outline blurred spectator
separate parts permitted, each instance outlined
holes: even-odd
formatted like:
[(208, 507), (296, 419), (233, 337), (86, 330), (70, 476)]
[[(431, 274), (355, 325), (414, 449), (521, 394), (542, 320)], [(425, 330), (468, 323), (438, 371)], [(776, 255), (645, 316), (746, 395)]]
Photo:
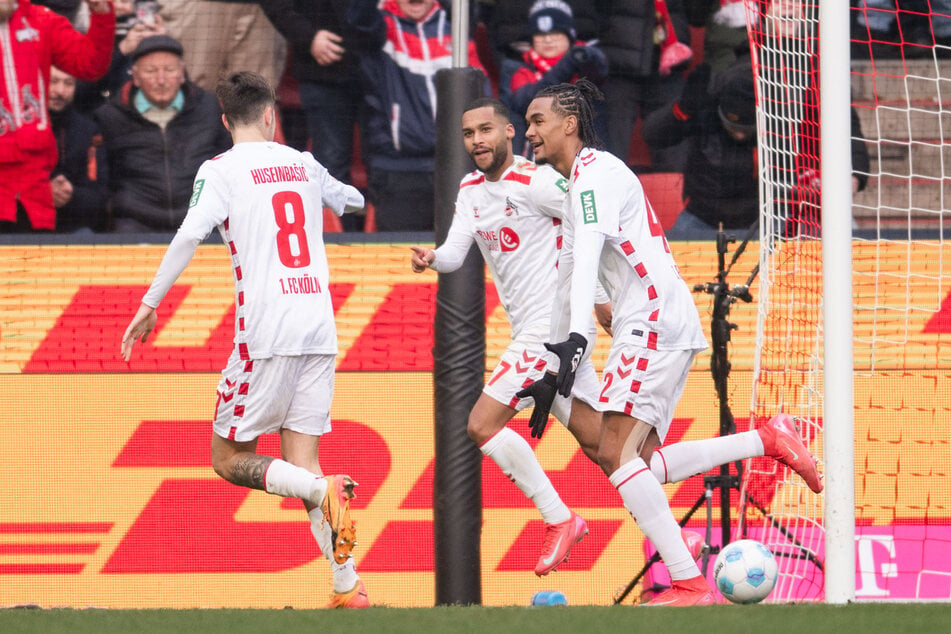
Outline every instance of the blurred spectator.
[(132, 54), (132, 80), (95, 112), (107, 148), (112, 199), (113, 229), (118, 232), (175, 231), (185, 215), (192, 190), (192, 182), (202, 162), (231, 147), (230, 136), (221, 121), (221, 114), (216, 97), (186, 79), (182, 45), (166, 34), (145, 38)]
[(55, 229), (56, 216), (50, 184), (50, 174), (57, 161), (56, 143), (49, 120), (47, 99), (50, 69), (53, 64), (78, 77), (94, 80), (105, 73), (110, 59), (114, 28), (114, 16), (108, 0), (87, 0), (92, 15), (89, 31), (84, 35), (76, 31), (66, 18), (27, 0), (0, 0), (0, 144), (0, 232), (19, 232)]
[(702, 63), (690, 73), (680, 98), (667, 108), (655, 111), (643, 123), (643, 135), (648, 144), (661, 146), (688, 140), (683, 194), (686, 206), (667, 235), (675, 238), (697, 232), (715, 233), (721, 221), (725, 229), (746, 229), (759, 217), (759, 205), (756, 148), (756, 104), (752, 67), (748, 56), (721, 74), (718, 89), (710, 90), (710, 66)]
[[(363, 102), (357, 59), (352, 50), (353, 46), (344, 41), (343, 34), (350, 0), (261, 0), (261, 7), (291, 48), (291, 71), (297, 81), (301, 104), (305, 115), (313, 154), (335, 179), (352, 185), (351, 169), (354, 159), (354, 133)], [(346, 213), (340, 220), (345, 230), (362, 230), (363, 216)]]
[[(512, 121), (516, 134), (513, 144), (515, 152), (530, 157), (530, 147), (524, 137), (525, 129), (524, 115), (529, 104), (540, 90), (551, 85), (573, 82), (583, 77), (598, 85), (602, 84), (607, 77), (608, 65), (605, 55), (596, 46), (577, 41), (571, 7), (560, 0), (540, 0), (532, 6), (529, 16), (531, 34), (531, 47), (524, 53), (522, 62), (514, 72), (509, 85), (501, 94), (501, 99), (512, 111)], [(607, 138), (604, 111), (598, 113), (598, 133), (601, 138)]]
[(279, 84), (286, 62), (286, 45), (259, 5), (258, 0), (160, 0), (161, 14), (168, 34), (181, 42), (185, 51), (184, 59), (190, 80), (206, 91), (213, 93), (219, 79), (235, 71), (253, 71), (265, 77), (272, 87)]
[[(760, 217), (757, 155), (756, 98), (751, 61), (748, 52), (711, 82), (709, 65), (701, 64), (690, 73), (680, 99), (669, 108), (652, 113), (644, 122), (643, 133), (648, 143), (675, 143), (687, 138), (688, 145), (683, 192), (685, 207), (667, 234), (671, 238), (693, 237), (698, 238), (712, 237), (721, 222), (726, 230), (747, 229)], [(776, 202), (785, 206), (790, 199), (793, 204), (776, 212), (798, 218), (804, 205), (817, 208), (820, 176), (818, 168), (818, 102), (807, 97), (805, 120), (800, 133), (801, 150), (796, 159), (799, 183), (791, 198), (780, 196)], [(870, 158), (859, 127), (857, 114), (853, 108), (853, 192), (865, 187)], [(796, 229), (792, 221), (784, 230), (787, 234)], [(811, 226), (818, 227), (818, 218), (810, 217)]]
[[(853, 57), (897, 58), (930, 56), (933, 50), (941, 57), (947, 57), (951, 52), (951, 0), (852, 0), (857, 9), (856, 24), (857, 30), (853, 38)], [(935, 44), (942, 45), (935, 49)]]
[[(450, 68), (452, 63), (451, 28), (447, 12), (433, 0), (387, 0), (378, 8), (376, 0), (351, 0), (347, 20), (358, 53), (368, 111), (364, 137), (368, 170), (368, 196), (375, 208), (376, 227), (381, 231), (432, 231), (434, 227), (434, 168), (436, 99), (435, 74), (439, 69)], [(482, 69), (471, 40), (468, 45), (469, 65)]]
[[(605, 8), (605, 24), (599, 44), (609, 60), (609, 78), (604, 91), (607, 103), (609, 135), (606, 139), (608, 150), (627, 162), (637, 117), (643, 119), (656, 110), (665, 108), (679, 96), (683, 87), (683, 79), (680, 72), (690, 62), (690, 35), (682, 0), (611, 0)], [(684, 159), (683, 145), (652, 145), (648, 143), (652, 170), (658, 171), (682, 171)]]
[(737, 58), (736, 49), (748, 42), (746, 6), (745, 0), (684, 0), (686, 12), (690, 25), (704, 28), (703, 61), (710, 65), (715, 74), (727, 69)]
[(108, 100), (111, 95), (116, 93), (131, 78), (131, 54), (144, 38), (166, 33), (161, 17), (158, 13), (159, 8), (158, 3), (153, 0), (113, 0), (116, 14), (116, 35), (111, 64), (107, 73), (98, 82), (78, 82), (75, 107), (83, 112), (91, 112)]
[(50, 179), (56, 216), (56, 229), (60, 232), (70, 232), (100, 230), (104, 227), (108, 197), (108, 186), (106, 153), (98, 127), (92, 119), (73, 108), (73, 100), (76, 88), (76, 79), (53, 66), (51, 70), (48, 106), (54, 135), (56, 139), (59, 159)]
[[(499, 80), (500, 94), (508, 88), (513, 72), (523, 63), (523, 55), (531, 48), (532, 32), (528, 17), (534, 4), (543, 4), (537, 0), (481, 0), (478, 4), (479, 19), (485, 23), (494, 63), (500, 74)], [(565, 2), (570, 6), (577, 38), (583, 41), (587, 41), (597, 37), (601, 29), (601, 20), (598, 8), (599, 3), (588, 0), (553, 0), (559, 4)]]

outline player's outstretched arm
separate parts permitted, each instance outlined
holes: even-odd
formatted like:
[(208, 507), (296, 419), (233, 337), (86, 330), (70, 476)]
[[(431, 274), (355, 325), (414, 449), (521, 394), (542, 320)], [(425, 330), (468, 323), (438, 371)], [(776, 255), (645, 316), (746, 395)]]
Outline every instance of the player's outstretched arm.
[(155, 309), (143, 303), (142, 303), (126, 330), (122, 338), (121, 353), (123, 358), (126, 362), (130, 361), (133, 345), (136, 340), (145, 342), (157, 323), (157, 315)]
[(426, 247), (418, 246), (411, 246), (412, 253), (411, 260), (412, 270), (416, 273), (420, 273), (428, 269), (435, 259), (436, 255), (434, 250)]

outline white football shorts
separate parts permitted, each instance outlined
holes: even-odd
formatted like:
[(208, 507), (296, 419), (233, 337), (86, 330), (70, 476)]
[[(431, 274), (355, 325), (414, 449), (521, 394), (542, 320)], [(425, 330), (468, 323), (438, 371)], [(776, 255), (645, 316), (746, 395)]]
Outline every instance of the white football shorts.
[(655, 428), (662, 443), (672, 420), (675, 407), (681, 395), (695, 356), (700, 350), (655, 350), (629, 344), (618, 344), (611, 347), (605, 366), (600, 392), (598, 409), (603, 412), (620, 412), (649, 424)]
[[(503, 353), (498, 364), (484, 387), (484, 392), (493, 399), (517, 411), (523, 410), (534, 405), (534, 399), (530, 398), (519, 399), (515, 394), (543, 376), (546, 364), (544, 356), (547, 352), (543, 344), (527, 344), (523, 342), (513, 341)], [(578, 368), (572, 390), (572, 397), (583, 401), (599, 410), (597, 398), (599, 387), (598, 377), (589, 358), (585, 356)], [(571, 399), (557, 395), (552, 405), (551, 412), (564, 426), (568, 428), (571, 410)]]
[(215, 433), (219, 436), (240, 442), (252, 441), (261, 435), (286, 429), (305, 434), (318, 436), (331, 431), (330, 410), (334, 391), (335, 355), (276, 356), (266, 359), (243, 360), (233, 353), (219, 381), (213, 427)]

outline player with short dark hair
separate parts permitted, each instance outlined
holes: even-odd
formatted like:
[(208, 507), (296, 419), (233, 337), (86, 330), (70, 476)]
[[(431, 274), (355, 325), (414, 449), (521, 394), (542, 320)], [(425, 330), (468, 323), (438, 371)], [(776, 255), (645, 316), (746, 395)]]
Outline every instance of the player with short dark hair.
[[(466, 431), (483, 453), (497, 463), (502, 470), (538, 508), (546, 524), (545, 539), (534, 573), (546, 576), (568, 558), (573, 545), (589, 532), (585, 521), (565, 505), (539, 463), (528, 442), (505, 425), (518, 412), (540, 399), (545, 401), (545, 416), (531, 420), (532, 436), (541, 437), (550, 409), (575, 437), (584, 452), (594, 461), (600, 429), (600, 413), (596, 410), (598, 379), (589, 359), (582, 360), (573, 394), (555, 400), (555, 391), (542, 383), (531, 394), (522, 390), (544, 373), (543, 342), (549, 338), (561, 235), (561, 219), (567, 183), (557, 172), (513, 154), (512, 142), (514, 132), (507, 107), (497, 100), (485, 98), (470, 102), (461, 117), (464, 146), (478, 169), (462, 178), (452, 223), (445, 243), (436, 249), (414, 245), (411, 265), (417, 274), (429, 268), (448, 273), (460, 267), (473, 243), (477, 245), (489, 267), (512, 329), (512, 338), (470, 414)], [(599, 319), (609, 325), (610, 311), (606, 296), (598, 301)], [(595, 330), (589, 305), (586, 335), (593, 338)]]
[[(217, 228), (230, 252), (236, 293), (234, 349), (218, 386), (212, 440), (212, 461), (215, 471), (228, 482), (282, 496), (301, 498), (309, 515), (312, 534), (333, 568), (333, 591), (329, 608), (360, 608), (370, 606), (365, 589), (350, 558), (356, 537), (348, 506), (356, 483), (347, 475), (322, 476), (318, 455), (319, 437), (330, 430), (337, 339), (329, 287), (329, 269), (322, 238), (324, 206), (339, 214), (363, 209), (363, 197), (354, 187), (338, 182), (310, 155), (273, 142), (276, 123), (274, 91), (260, 75), (239, 71), (221, 82), (216, 90), (224, 108), (223, 120), (233, 139), (233, 148), (203, 163), (196, 176), (187, 213), (122, 340), (122, 355), (128, 362), (135, 340), (145, 341), (157, 322), (156, 307), (185, 269), (200, 242)], [(259, 435), (279, 432), (283, 460), (255, 453)]]
[(216, 89), (216, 94), (220, 103), (228, 129), (243, 125), (253, 125), (262, 119), (264, 110), (276, 102), (276, 97), (273, 89), (263, 77), (249, 72), (234, 74), (219, 83)]
[(732, 461), (765, 454), (796, 470), (815, 493), (823, 490), (814, 458), (806, 449), (790, 416), (780, 413), (758, 430), (705, 440), (679, 443), (655, 451), (665, 438), (695, 355), (707, 347), (693, 299), (675, 264), (661, 226), (633, 172), (619, 158), (598, 149), (599, 141), (594, 130), (592, 102), (601, 96), (596, 87), (583, 80), (573, 85), (563, 84), (542, 90), (527, 109), (527, 135), (538, 162), (549, 164), (569, 181), (568, 206), (564, 221), (564, 245), (559, 265), (570, 279), (569, 292), (561, 307), (570, 332), (566, 340), (548, 345), (557, 374), (545, 374), (561, 395), (571, 394), (578, 360), (590, 349), (585, 333), (598, 279), (611, 299), (613, 341), (603, 373), (599, 401), (603, 417), (597, 460), (643, 532), (651, 540), (670, 572), (673, 587), (652, 599), (647, 605), (699, 605), (715, 603), (713, 594), (681, 536), (661, 483), (678, 481)]

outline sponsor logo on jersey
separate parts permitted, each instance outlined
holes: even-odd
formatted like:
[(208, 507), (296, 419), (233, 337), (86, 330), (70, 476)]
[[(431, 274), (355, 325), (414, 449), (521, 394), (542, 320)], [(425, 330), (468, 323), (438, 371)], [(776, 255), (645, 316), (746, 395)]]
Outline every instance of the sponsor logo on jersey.
[(194, 182), (193, 188), (193, 192), (189, 202), (189, 208), (194, 207), (198, 202), (204, 186), (205, 179), (199, 179)]
[(583, 216), (583, 222), (586, 224), (593, 224), (598, 222), (594, 191), (592, 190), (586, 190), (580, 194)]
[(568, 193), (569, 186), (568, 179), (562, 177), (557, 180), (555, 184), (559, 189), (565, 193)]
[(516, 250), (520, 246), (520, 241), (518, 236), (514, 229), (507, 227), (502, 227), (499, 233), (499, 243), (501, 252), (511, 252)]
[(505, 204), (504, 213), (505, 216), (510, 216), (514, 213), (517, 215), (519, 212), (518, 206), (507, 196), (505, 200)]

